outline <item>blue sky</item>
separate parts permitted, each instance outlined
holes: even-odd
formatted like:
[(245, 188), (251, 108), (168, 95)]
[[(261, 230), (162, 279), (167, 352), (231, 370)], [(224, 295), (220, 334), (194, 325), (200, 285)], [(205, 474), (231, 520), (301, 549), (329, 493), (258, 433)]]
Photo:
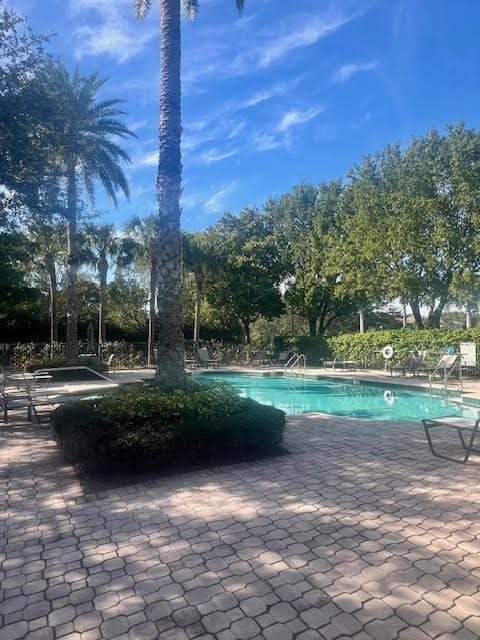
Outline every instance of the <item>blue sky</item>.
[[(201, 8), (196, 22), (183, 22), (183, 70), (184, 168), (183, 227), (190, 230), (206, 228), (226, 211), (239, 212), (244, 206), (259, 205), (269, 196), (280, 195), (302, 180), (317, 182), (341, 176), (366, 153), (380, 149), (386, 142), (407, 142), (412, 135), (461, 119), (474, 128), (479, 125), (480, 109), (478, 26), (480, 22), (480, 3), (467, 0), (247, 0), (244, 15), (239, 19), (232, 0), (200, 0)], [(26, 14), (36, 32), (56, 31), (51, 49), (72, 68), (77, 64), (83, 72), (95, 71), (110, 78), (104, 93), (126, 99), (127, 122), (139, 138), (128, 145), (133, 164), (127, 169), (131, 187), (131, 201), (121, 199), (117, 210), (98, 192), (97, 207), (119, 227), (133, 214), (146, 215), (155, 209), (155, 168), (156, 162), (159, 79), (158, 11), (153, 0), (154, 9), (143, 23), (134, 18), (131, 0), (7, 0), (9, 5)]]

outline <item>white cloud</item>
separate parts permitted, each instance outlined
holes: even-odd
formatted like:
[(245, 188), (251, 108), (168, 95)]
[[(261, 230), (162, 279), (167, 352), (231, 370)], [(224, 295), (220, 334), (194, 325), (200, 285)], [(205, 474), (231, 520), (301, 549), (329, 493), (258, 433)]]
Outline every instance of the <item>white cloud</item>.
[(333, 74), (332, 78), (334, 82), (341, 83), (346, 82), (353, 76), (359, 73), (369, 72), (374, 70), (378, 65), (378, 60), (372, 60), (365, 62), (357, 62), (343, 65)]
[(236, 182), (231, 182), (223, 185), (205, 201), (203, 206), (205, 211), (208, 213), (222, 213), (226, 210), (227, 206), (226, 204), (228, 196), (235, 190), (236, 186)]
[(147, 152), (133, 159), (132, 162), (133, 168), (143, 167), (150, 166), (156, 166), (158, 163), (158, 150)]
[(264, 132), (260, 132), (253, 135), (252, 142), (253, 146), (257, 152), (261, 152), (268, 151), (280, 148), (284, 148), (288, 147), (288, 140), (284, 137), (275, 136)]
[(334, 11), (328, 13), (323, 15), (305, 15), (301, 23), (290, 31), (272, 39), (257, 50), (258, 62), (257, 60), (258, 67), (263, 68), (268, 67), (294, 50), (316, 44), (319, 40), (336, 31), (355, 17), (354, 15), (348, 15)]
[(158, 28), (151, 23), (140, 22), (135, 18), (132, 0), (129, 0), (70, 0), (70, 7), (76, 21), (82, 21), (75, 31), (76, 43), (75, 53), (77, 58), (106, 54), (111, 56), (118, 62), (122, 63), (142, 52), (145, 46), (158, 32)]
[(303, 124), (315, 118), (315, 117), (324, 110), (319, 107), (315, 108), (311, 108), (303, 111), (292, 110), (285, 113), (280, 120), (277, 126), (277, 130), (281, 132), (285, 132), (293, 126)]
[(199, 157), (199, 162), (207, 165), (215, 163), (233, 156), (238, 154), (238, 150), (234, 149), (227, 151), (222, 152), (214, 148), (201, 153)]
[(145, 120), (139, 120), (128, 124), (128, 128), (132, 131), (135, 132), (141, 129), (147, 125), (149, 121)]
[[(362, 15), (370, 6), (362, 5), (361, 9), (352, 10), (352, 2), (347, 0), (343, 2), (335, 2), (326, 10), (315, 13), (296, 13), (292, 11), (288, 21), (283, 24), (276, 23), (273, 27), (266, 29), (253, 26), (237, 30), (234, 38), (225, 38), (225, 31), (213, 34), (211, 28), (198, 29), (195, 39), (188, 40), (184, 52), (184, 69), (182, 80), (184, 90), (191, 91), (205, 82), (206, 78), (213, 77), (217, 80), (249, 74), (255, 71), (265, 69), (281, 61), (295, 50), (311, 46), (340, 29), (348, 23)], [(268, 93), (260, 93), (256, 96), (252, 96), (251, 103), (244, 106), (252, 106), (268, 98)], [(243, 19), (236, 22), (243, 23)]]

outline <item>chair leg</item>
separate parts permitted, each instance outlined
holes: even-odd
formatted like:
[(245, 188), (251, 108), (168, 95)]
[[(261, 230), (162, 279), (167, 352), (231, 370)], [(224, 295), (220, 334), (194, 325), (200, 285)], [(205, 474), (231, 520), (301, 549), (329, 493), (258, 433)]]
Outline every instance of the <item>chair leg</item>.
[(433, 456), (457, 463), (465, 463), (467, 462), (472, 451), (474, 451), (473, 447), (476, 436), (477, 437), (480, 420), (476, 421), (471, 434), (468, 445), (465, 442), (461, 430), (453, 426), (456, 430), (462, 445), (465, 450), (465, 454), (463, 460), (459, 460), (452, 457), (437, 453), (434, 448), (432, 440), (429, 432), (431, 428), (443, 425), (436, 424), (428, 425), (428, 420), (422, 420), (422, 422), (429, 447)]

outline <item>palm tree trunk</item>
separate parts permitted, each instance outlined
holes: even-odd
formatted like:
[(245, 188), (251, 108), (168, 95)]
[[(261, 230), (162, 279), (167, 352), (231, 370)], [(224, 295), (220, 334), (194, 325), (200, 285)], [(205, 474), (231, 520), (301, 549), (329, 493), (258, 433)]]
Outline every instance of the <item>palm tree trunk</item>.
[(366, 324), (365, 319), (365, 311), (362, 307), (359, 311), (359, 333), (361, 334), (365, 333), (365, 328)]
[(67, 281), (67, 322), (66, 345), (66, 355), (69, 359), (78, 357), (78, 322), (77, 299), (77, 213), (77, 190), (75, 168), (71, 166), (67, 173), (67, 267), (66, 271)]
[(107, 283), (108, 263), (105, 256), (101, 256), (98, 262), (99, 280), (99, 332), (98, 336), (99, 346), (99, 354), (101, 351), (101, 347), (106, 341), (106, 315), (107, 293)]
[(202, 295), (203, 283), (203, 279), (199, 273), (195, 279), (195, 305), (194, 328), (194, 342), (198, 343), (200, 339), (200, 330), (201, 308)]
[(147, 365), (150, 366), (154, 363), (154, 350), (155, 330), (156, 320), (155, 299), (157, 288), (157, 264), (154, 257), (151, 262), (150, 275), (150, 288), (149, 311), (148, 341)]
[(48, 255), (46, 262), (46, 267), (48, 275), (49, 289), (49, 297), (50, 343), (50, 356), (54, 357), (53, 349), (54, 342), (58, 342), (58, 330), (57, 307), (57, 280), (55, 263), (52, 257)]
[(472, 327), (472, 314), (471, 310), (469, 306), (467, 306), (465, 312), (466, 329), (471, 329)]
[(183, 384), (185, 380), (181, 290), (182, 286), (182, 247), (180, 229), (180, 206), (182, 166), (181, 161), (181, 93), (180, 72), (181, 50), (180, 11), (180, 0), (160, 0), (161, 74), (160, 100), (159, 157), (157, 180), (158, 224), (159, 235), (157, 256), (158, 264), (158, 311), (159, 315), (158, 358), (156, 374), (156, 380), (160, 383), (171, 387)]

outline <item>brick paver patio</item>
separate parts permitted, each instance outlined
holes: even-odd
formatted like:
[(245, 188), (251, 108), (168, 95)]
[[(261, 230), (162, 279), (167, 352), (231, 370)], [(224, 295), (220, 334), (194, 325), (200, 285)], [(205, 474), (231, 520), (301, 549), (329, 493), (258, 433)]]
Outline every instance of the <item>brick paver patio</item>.
[(420, 427), (298, 415), (290, 421), (286, 456), (192, 472), (85, 495), (70, 466), (64, 465), (54, 444), (38, 430), (16, 426), (0, 431), (0, 485), (2, 493), (0, 512), (0, 640), (100, 639), (161, 640), (207, 639), (328, 640), (352, 638), (359, 640), (479, 639), (480, 635), (480, 464), (459, 465), (430, 457)]

